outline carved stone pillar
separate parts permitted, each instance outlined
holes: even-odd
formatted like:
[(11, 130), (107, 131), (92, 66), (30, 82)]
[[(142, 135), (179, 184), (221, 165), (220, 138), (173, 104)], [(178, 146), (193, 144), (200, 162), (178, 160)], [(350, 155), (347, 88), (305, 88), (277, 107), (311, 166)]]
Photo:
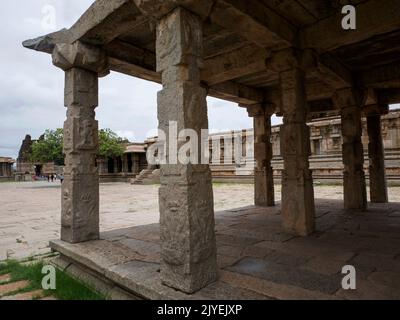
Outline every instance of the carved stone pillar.
[[(381, 115), (379, 111), (369, 107), (366, 113), (367, 123), (367, 128), (369, 139), (368, 149), (369, 157), (369, 168), (370, 190), (370, 194), (371, 202), (376, 203), (388, 203), (388, 196), (386, 175), (385, 168), (385, 155), (382, 137), (381, 120)], [(377, 105), (375, 109), (380, 109)]]
[(361, 112), (362, 107), (365, 101), (365, 95), (364, 90), (353, 88), (344, 88), (336, 92), (333, 99), (335, 104), (341, 111), (341, 127), (343, 139), (342, 150), (342, 155), (344, 166), (343, 180), (344, 188), (344, 209), (366, 210), (367, 206), (367, 201), (365, 177), (363, 165), (364, 165), (364, 158), (362, 141), (361, 139), (362, 135)]
[(127, 173), (129, 172), (128, 167), (128, 156), (127, 154), (123, 154), (121, 158), (122, 160), (122, 171), (123, 173)]
[(271, 165), (272, 155), (271, 132), (271, 116), (272, 114), (270, 106), (260, 105), (256, 105), (247, 107), (249, 116), (253, 117), (254, 125), (254, 156), (255, 160), (254, 179), (255, 205), (260, 206), (275, 206), (274, 190), (273, 169)]
[[(176, 150), (171, 150), (168, 142), (170, 125), (177, 125), (177, 133), (184, 129), (194, 130), (200, 138), (200, 130), (208, 128), (206, 92), (200, 85), (200, 69), (202, 65), (203, 48), (202, 23), (197, 17), (181, 8), (177, 8), (159, 21), (157, 28), (157, 70), (162, 73), (163, 90), (158, 93), (158, 111), (159, 127), (166, 135), (167, 141), (165, 149), (167, 164), (161, 164), (161, 186), (159, 190), (160, 222), (162, 253), (161, 279), (164, 284), (188, 293), (194, 292), (198, 290), (217, 279), (216, 246), (214, 223), (213, 194), (210, 169), (208, 164), (172, 164), (177, 155)], [(187, 141), (178, 141), (178, 149), (183, 145)], [(199, 160), (202, 155), (199, 151)]]
[(307, 115), (305, 85), (305, 76), (302, 69), (294, 65), (292, 69), (280, 73), (280, 79), (282, 91), (282, 100), (283, 122), (281, 129), (281, 147), (284, 164), (284, 169), (282, 175), (282, 212), (284, 229), (291, 233), (303, 236), (307, 235), (313, 232), (315, 228), (315, 212), (314, 195), (312, 175), (309, 166), (309, 157), (311, 153), (309, 128), (306, 123)]
[(95, 165), (95, 161), (98, 150), (98, 124), (95, 118), (95, 109), (98, 104), (98, 80), (99, 74), (105, 74), (107, 70), (107, 58), (99, 49), (92, 48), (78, 42), (71, 45), (67, 44), (57, 45), (53, 52), (53, 64), (65, 70), (65, 105), (67, 109), (67, 119), (64, 124), (64, 148), (65, 156), (64, 181), (62, 187), (62, 208), (61, 239), (71, 243), (76, 243), (99, 238), (99, 180), (98, 171)]

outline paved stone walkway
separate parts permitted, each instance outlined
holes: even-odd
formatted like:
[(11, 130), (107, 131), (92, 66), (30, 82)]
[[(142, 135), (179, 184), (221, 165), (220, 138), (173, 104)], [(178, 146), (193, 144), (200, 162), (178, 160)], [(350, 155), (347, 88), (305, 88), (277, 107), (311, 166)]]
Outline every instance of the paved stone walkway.
[[(295, 237), (282, 231), (279, 204), (272, 208), (249, 207), (224, 211), (216, 213), (216, 225), (218, 261), (220, 272), (219, 281), (191, 296), (161, 285), (160, 274), (160, 249), (159, 224), (153, 224), (103, 232), (100, 240), (72, 245), (57, 240), (51, 245), (60, 252), (74, 261), (108, 277), (124, 288), (130, 288), (137, 295), (152, 299), (400, 299), (400, 203), (382, 204), (372, 204), (367, 212), (360, 213), (344, 211), (340, 200), (316, 200), (316, 232), (308, 237)], [(356, 290), (343, 290), (341, 268), (346, 265), (353, 265), (356, 271)]]
[[(37, 254), (48, 253), (48, 241), (59, 238), (60, 222), (60, 186), (58, 182), (53, 183), (43, 182), (29, 182), (25, 183), (0, 183), (0, 261), (9, 258), (22, 258)], [(120, 183), (114, 184), (101, 184), (100, 191), (101, 230), (104, 231), (141, 225), (157, 223), (159, 219), (158, 206), (158, 185), (145, 186)], [(253, 201), (253, 185), (239, 184), (214, 184), (215, 211), (220, 211), (251, 205)], [(316, 198), (342, 199), (342, 188), (337, 186), (316, 186), (315, 190)], [(390, 200), (400, 202), (400, 187), (389, 189)], [(280, 199), (280, 187), (276, 186), (277, 201)]]

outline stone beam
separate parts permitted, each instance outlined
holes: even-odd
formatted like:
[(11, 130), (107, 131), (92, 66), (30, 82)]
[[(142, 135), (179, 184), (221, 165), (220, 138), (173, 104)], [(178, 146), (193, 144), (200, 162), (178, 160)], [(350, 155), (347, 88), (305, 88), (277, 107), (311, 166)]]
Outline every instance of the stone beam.
[(62, 30), (52, 33), (36, 38), (23, 41), (22, 45), (26, 48), (45, 53), (52, 54), (56, 44), (66, 43), (70, 43), (69, 42), (70, 35), (68, 29), (62, 29)]
[(262, 90), (257, 89), (253, 88), (230, 81), (218, 84), (208, 87), (208, 94), (213, 97), (237, 103), (245, 105), (250, 105), (263, 102), (264, 100), (264, 95)]
[(117, 39), (105, 46), (105, 50), (109, 58), (110, 66), (111, 70), (123, 73), (147, 80), (159, 83), (161, 82), (161, 75), (156, 72), (156, 58), (154, 53), (150, 51), (133, 45)]
[[(118, 40), (114, 40), (104, 47), (109, 57), (109, 64), (111, 70), (158, 83), (161, 83), (161, 74), (156, 71), (156, 59), (155, 54), (145, 49), (140, 48), (128, 43)], [(208, 94), (214, 97), (238, 103), (251, 104), (259, 103), (263, 101), (263, 91), (229, 81), (227, 81), (213, 85), (208, 85), (205, 79), (203, 79), (208, 89)]]
[(200, 18), (205, 19), (207, 18), (214, 3), (214, 0), (155, 0), (133, 0), (139, 10), (144, 14), (154, 19), (159, 19), (168, 14), (176, 8), (181, 7), (186, 9), (196, 14)]
[[(275, 52), (268, 61), (268, 69), (278, 73), (287, 70), (295, 62), (294, 57), (298, 56), (299, 62), (305, 71), (308, 78), (317, 78), (323, 83), (327, 84), (329, 87), (338, 89), (350, 86), (353, 82), (353, 76), (348, 69), (331, 56), (327, 54), (320, 56), (313, 50), (305, 50), (303, 51), (291, 49), (286, 49)], [(322, 90), (318, 89), (316, 93), (320, 94), (326, 90)]]
[(211, 22), (229, 30), (262, 47), (270, 47), (278, 45), (284, 47), (289, 47), (297, 44), (297, 29), (286, 20), (269, 8), (263, 5), (261, 1), (247, 1), (225, 0), (217, 0), (211, 12), (210, 17)]
[(377, 88), (400, 88), (400, 64), (397, 60), (397, 62), (375, 67), (361, 72), (357, 75), (360, 83), (365, 86)]
[(69, 30), (71, 36), (70, 41), (72, 43), (78, 40), (95, 45), (103, 45), (108, 43), (119, 36), (133, 29), (137, 26), (144, 23), (147, 19), (141, 13), (131, 0), (96, 0), (89, 8)]
[(318, 113), (329, 112), (337, 110), (339, 111), (333, 103), (331, 99), (324, 99), (320, 100), (308, 101), (308, 112), (312, 114), (313, 113)]
[(385, 89), (377, 90), (377, 94), (378, 104), (382, 105), (387, 104), (396, 104), (400, 103), (400, 88), (398, 89)]
[(315, 48), (320, 52), (329, 51), (342, 46), (348, 45), (362, 41), (377, 35), (388, 33), (398, 29), (399, 25), (399, 0), (370, 0), (359, 3), (355, 5), (357, 14), (357, 30), (346, 31), (342, 29), (341, 24), (343, 16), (339, 7), (336, 14), (307, 27), (300, 31), (300, 46), (303, 48)]
[(323, 54), (325, 55), (320, 56), (318, 60), (317, 68), (318, 72), (317, 77), (329, 85), (334, 88), (343, 88), (353, 84), (353, 77), (350, 71), (343, 65), (338, 61), (328, 54)]
[(248, 45), (234, 51), (207, 59), (201, 75), (203, 81), (205, 81), (208, 85), (212, 85), (251, 74), (266, 70), (266, 62), (270, 55), (270, 51), (264, 49), (253, 45)]
[(388, 114), (389, 110), (389, 106), (386, 104), (370, 104), (372, 105), (367, 105), (362, 109), (362, 113), (364, 117), (366, 117), (370, 115), (381, 115)]

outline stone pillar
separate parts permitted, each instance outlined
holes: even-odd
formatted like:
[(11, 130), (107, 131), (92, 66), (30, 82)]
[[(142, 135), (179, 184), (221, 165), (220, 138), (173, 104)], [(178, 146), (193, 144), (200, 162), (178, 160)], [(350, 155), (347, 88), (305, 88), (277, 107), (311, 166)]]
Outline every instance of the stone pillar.
[(272, 114), (270, 106), (260, 105), (254, 105), (247, 108), (250, 117), (253, 117), (254, 125), (254, 155), (255, 161), (254, 178), (255, 206), (275, 206), (273, 171), (271, 164), (272, 156), (271, 131), (271, 116)]
[(342, 150), (342, 155), (344, 166), (343, 180), (344, 188), (344, 208), (364, 211), (367, 207), (367, 201), (365, 177), (363, 165), (364, 165), (364, 160), (363, 147), (361, 139), (362, 135), (361, 112), (362, 107), (365, 101), (365, 95), (364, 90), (353, 88), (344, 88), (336, 92), (333, 99), (337, 108), (341, 110), (341, 127), (343, 139)]
[(371, 111), (366, 113), (367, 123), (367, 128), (369, 139), (368, 149), (369, 157), (369, 168), (370, 190), (370, 194), (371, 202), (376, 203), (387, 203), (388, 199), (387, 184), (385, 168), (385, 159), (381, 125), (381, 116), (379, 111)]
[(282, 212), (284, 229), (291, 233), (298, 235), (305, 236), (313, 232), (315, 228), (315, 212), (314, 195), (312, 175), (309, 166), (309, 157), (311, 153), (309, 128), (306, 123), (307, 115), (305, 85), (305, 74), (301, 68), (294, 66), (293, 69), (285, 71), (280, 73), (280, 80), (282, 91), (282, 100), (283, 122), (281, 129), (281, 145), (282, 155), (284, 162), (284, 169), (282, 173)]
[(122, 157), (122, 169), (123, 173), (127, 173), (129, 172), (128, 165), (128, 156), (125, 152)]
[[(162, 258), (161, 277), (163, 284), (191, 294), (217, 279), (216, 244), (214, 225), (213, 193), (210, 168), (208, 164), (172, 164), (178, 153), (169, 146), (168, 139), (170, 134), (169, 129), (171, 125), (176, 125), (178, 134), (183, 129), (192, 129), (200, 136), (201, 129), (208, 129), (206, 94), (206, 90), (200, 86), (200, 69), (202, 65), (202, 43), (203, 39), (202, 30), (202, 23), (198, 17), (181, 8), (177, 8), (159, 21), (157, 28), (157, 70), (162, 73), (163, 90), (158, 93), (158, 111), (159, 129), (165, 132), (167, 138), (165, 152), (167, 164), (161, 164), (161, 186), (159, 190), (160, 224), (162, 251)], [(178, 149), (183, 145), (187, 141), (178, 141)], [(203, 153), (199, 152), (198, 161)]]
[(4, 169), (3, 170), (4, 166), (4, 163), (0, 163), (0, 176), (5, 176)]
[(75, 243), (91, 240), (99, 239), (99, 177), (95, 161), (98, 150), (98, 124), (95, 118), (95, 109), (98, 104), (98, 78), (100, 74), (105, 74), (107, 69), (107, 58), (99, 49), (89, 47), (79, 42), (72, 44), (57, 45), (53, 52), (53, 63), (65, 71), (65, 105), (67, 109), (67, 118), (64, 124), (64, 150), (65, 156), (64, 181), (62, 187), (62, 204), (61, 239), (66, 242)]

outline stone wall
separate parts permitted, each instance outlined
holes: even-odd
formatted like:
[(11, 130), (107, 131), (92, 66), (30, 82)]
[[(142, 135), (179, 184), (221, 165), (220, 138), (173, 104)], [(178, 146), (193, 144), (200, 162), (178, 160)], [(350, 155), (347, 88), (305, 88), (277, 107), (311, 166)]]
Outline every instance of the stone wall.
[[(342, 162), (342, 150), (341, 122), (339, 116), (325, 119), (313, 121), (309, 123), (310, 131), (311, 148), (310, 167), (313, 171), (313, 177), (320, 180), (334, 180), (342, 178), (343, 165)], [(212, 153), (224, 153), (224, 142), (221, 141), (228, 135), (241, 135), (243, 143), (242, 148), (245, 159), (227, 164), (223, 164), (223, 156), (221, 156), (221, 163), (215, 164), (213, 158), (211, 167), (213, 176), (216, 180), (247, 178), (250, 182), (253, 174), (252, 165), (254, 168), (254, 157), (253, 150), (248, 148), (249, 154), (244, 151), (246, 148), (246, 141), (253, 138), (253, 129), (228, 132), (211, 135), (210, 140), (215, 141), (221, 139), (219, 151), (211, 149)], [(400, 180), (400, 110), (392, 110), (386, 115), (382, 116), (382, 133), (385, 150), (385, 163), (388, 180)], [(273, 156), (272, 164), (274, 171), (274, 176), (279, 178), (283, 169), (283, 161), (281, 155), (280, 130), (281, 126), (273, 126), (272, 129), (271, 139), (273, 151)], [(368, 138), (366, 120), (364, 118), (362, 123), (363, 129), (362, 142), (363, 142), (365, 162), (364, 166), (368, 177)], [(214, 148), (218, 149), (218, 144), (214, 143)]]
[(7, 157), (0, 157), (0, 181), (7, 181), (12, 180), (13, 176), (13, 165), (15, 161), (11, 158)]

